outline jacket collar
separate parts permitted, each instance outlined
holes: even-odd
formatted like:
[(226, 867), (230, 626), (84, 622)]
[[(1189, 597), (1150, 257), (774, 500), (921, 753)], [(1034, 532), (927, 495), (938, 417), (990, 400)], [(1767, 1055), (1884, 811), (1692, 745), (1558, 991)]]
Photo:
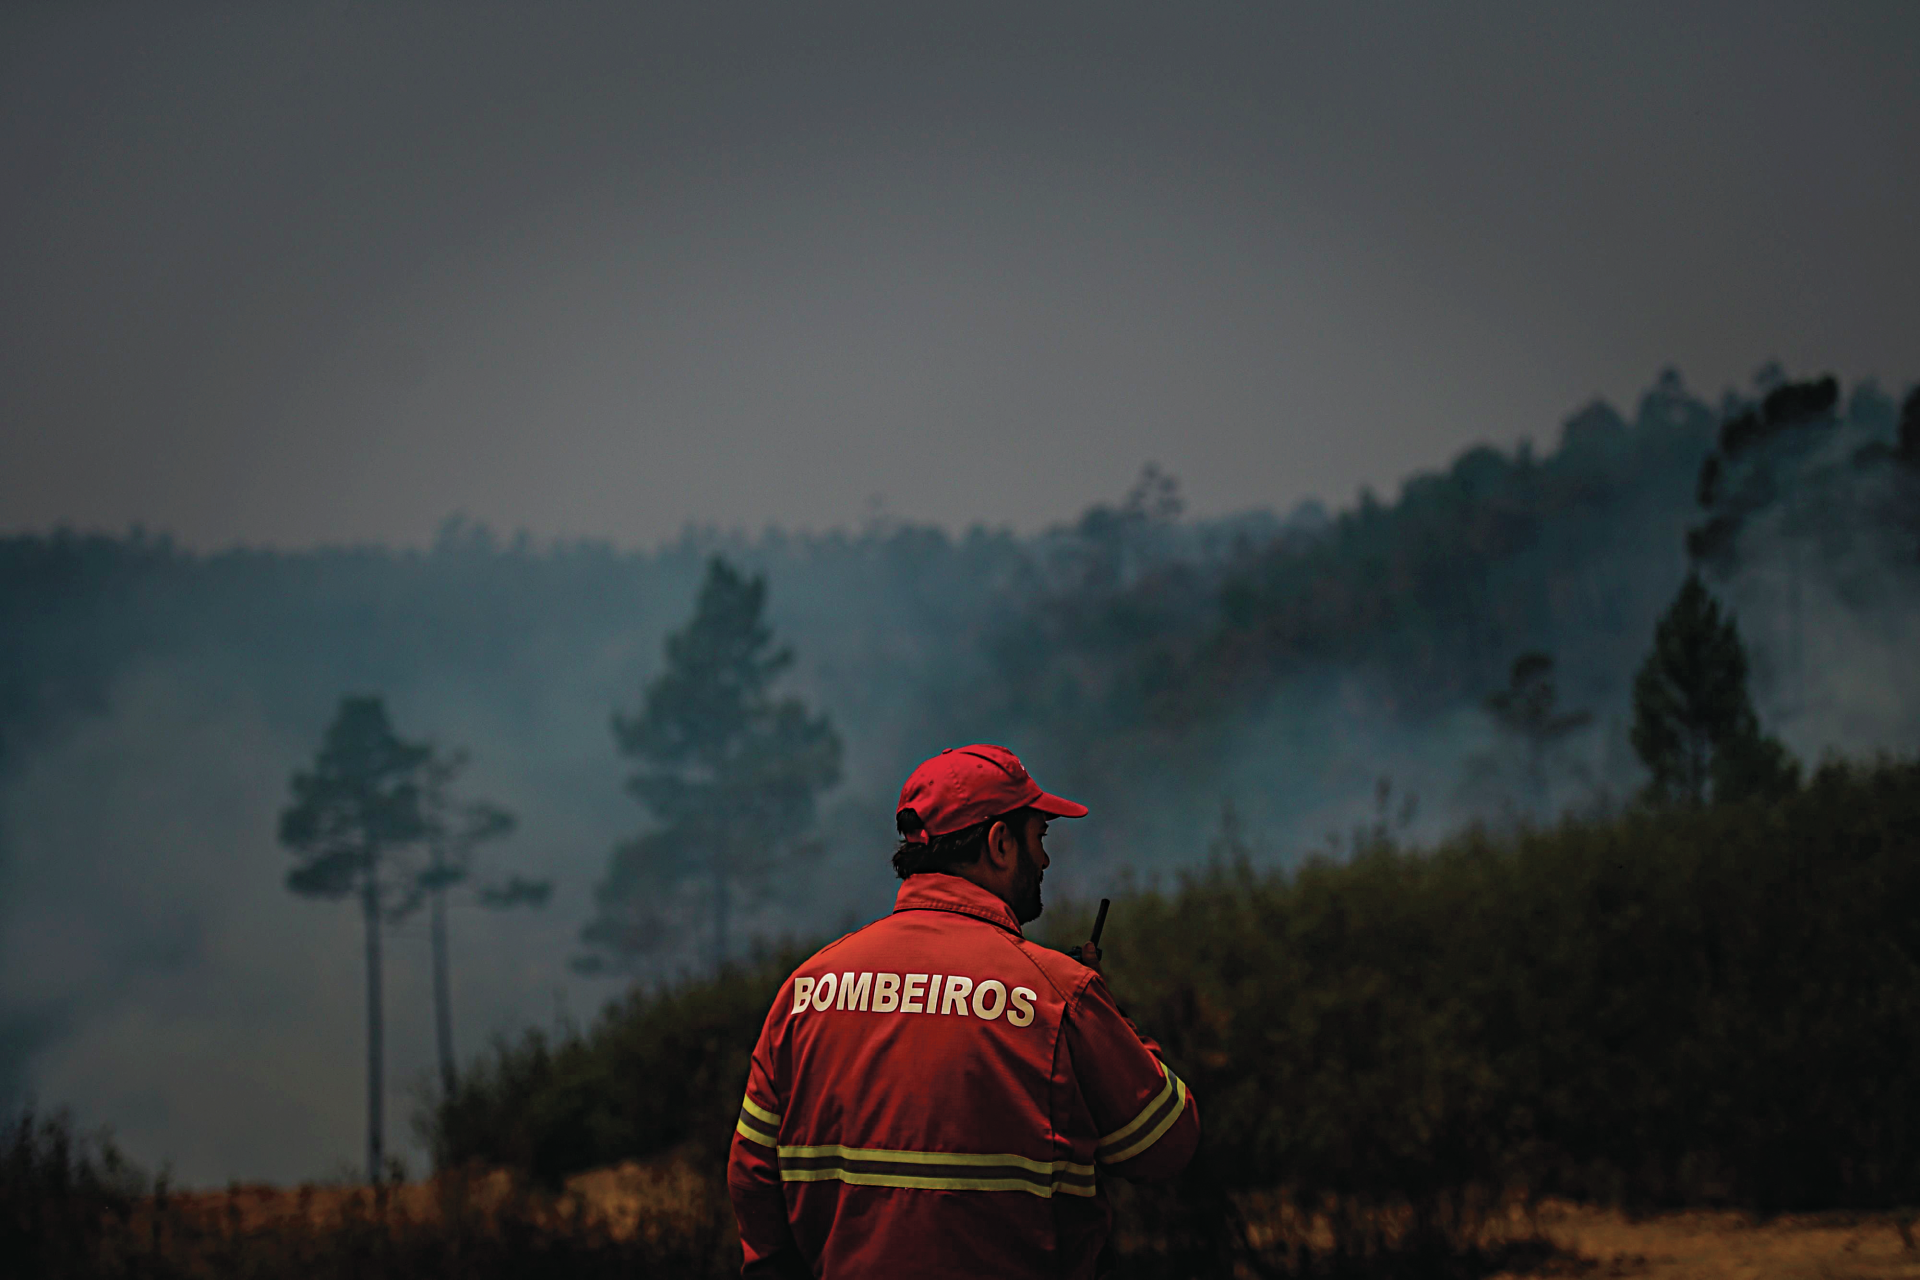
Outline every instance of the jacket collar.
[(1022, 931), (1007, 904), (991, 892), (962, 877), (946, 873), (926, 872), (913, 875), (902, 883), (896, 897), (895, 912), (923, 909), (943, 910), (980, 918), (1020, 936)]

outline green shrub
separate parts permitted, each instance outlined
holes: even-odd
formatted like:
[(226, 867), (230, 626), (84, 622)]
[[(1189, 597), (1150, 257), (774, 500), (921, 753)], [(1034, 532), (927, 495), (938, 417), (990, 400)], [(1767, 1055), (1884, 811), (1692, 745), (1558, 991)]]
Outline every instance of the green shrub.
[(1909, 1099), (1920, 1072), (1920, 765), (1826, 766), (1805, 789), (1771, 800), (1696, 811), (1640, 811), (1497, 839), (1472, 831), (1424, 853), (1377, 844), (1345, 863), (1313, 862), (1289, 875), (1218, 865), (1169, 893), (1135, 892), (1114, 903), (1107, 968), (1113, 987), (1201, 1099), (1208, 1157), (1223, 1184), (1237, 1190), (1283, 1186), (1445, 1217), (1470, 1189), (1572, 1194), (1649, 1206), (1716, 1202), (1760, 1209), (1876, 1208), (1920, 1200), (1920, 1118)]
[(723, 1165), (745, 1084), (749, 1056), (779, 986), (808, 951), (789, 949), (744, 965), (732, 966), (718, 977), (650, 991), (637, 988), (607, 1007), (589, 1031), (554, 1040), (534, 1029), (515, 1042), (497, 1041), (491, 1053), (467, 1071), (451, 1097), (417, 1121), (441, 1169), (476, 1162), (520, 1169), (551, 1190), (569, 1174), (684, 1147), (691, 1158), (709, 1168)]
[[(1125, 1192), (1138, 1237), (1188, 1259), (1254, 1251), (1243, 1219), (1258, 1202), (1333, 1224), (1333, 1257), (1269, 1256), (1298, 1270), (1328, 1270), (1386, 1255), (1464, 1257), (1491, 1209), (1553, 1193), (1641, 1207), (1726, 1204), (1760, 1211), (1883, 1208), (1920, 1202), (1920, 927), (1920, 763), (1829, 764), (1791, 794), (1698, 810), (1633, 810), (1500, 838), (1472, 830), (1424, 852), (1377, 840), (1346, 861), (1317, 860), (1285, 872), (1219, 863), (1168, 890), (1122, 890), (1110, 916), (1106, 970), (1117, 996), (1196, 1092), (1206, 1135), (1194, 1168), (1176, 1188)], [(555, 1044), (536, 1034), (497, 1048), (427, 1125), (443, 1163), (477, 1158), (521, 1167), (550, 1184), (576, 1170), (681, 1149), (713, 1169), (724, 1159), (752, 1045), (777, 986), (806, 952), (796, 949), (717, 979), (625, 998), (587, 1033)], [(1070, 905), (1048, 913), (1048, 936), (1062, 944), (1084, 937), (1089, 914)]]

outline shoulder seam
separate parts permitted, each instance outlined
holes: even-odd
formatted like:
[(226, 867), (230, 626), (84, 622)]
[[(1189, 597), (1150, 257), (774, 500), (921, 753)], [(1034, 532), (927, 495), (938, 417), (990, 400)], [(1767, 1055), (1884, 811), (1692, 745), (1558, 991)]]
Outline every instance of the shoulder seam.
[(963, 903), (937, 903), (930, 902), (895, 908), (891, 915), (897, 915), (912, 911), (939, 911), (966, 916), (980, 920), (1016, 937), (1022, 937), (1017, 929), (1011, 928), (990, 910)]
[[(849, 932), (819, 948), (808, 960), (815, 959), (835, 949), (858, 934), (880, 923), (889, 917), (883, 916), (855, 930)], [(804, 965), (806, 961), (800, 963)]]
[[(1026, 950), (1026, 939), (1017, 941), (1003, 933), (1002, 936), (1060, 997), (1069, 1014), (1077, 1001), (1077, 994), (1063, 990), (1050, 973), (1029, 955)], [(1083, 989), (1085, 984), (1076, 984)]]

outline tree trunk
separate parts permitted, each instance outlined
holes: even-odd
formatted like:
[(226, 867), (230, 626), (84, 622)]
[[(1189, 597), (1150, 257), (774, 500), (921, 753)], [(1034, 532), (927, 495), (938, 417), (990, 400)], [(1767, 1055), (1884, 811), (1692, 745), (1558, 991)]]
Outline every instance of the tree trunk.
[(363, 892), (363, 911), (366, 934), (368, 1035), (368, 1183), (378, 1183), (381, 1177), (383, 1158), (383, 1030), (380, 921), (377, 884), (373, 859), (370, 854)]
[(444, 1098), (451, 1098), (456, 1088), (456, 1073), (451, 1018), (446, 892), (437, 875), (444, 867), (440, 841), (436, 839), (431, 843), (432, 867), (436, 875), (432, 901), (431, 936), (437, 1045)]

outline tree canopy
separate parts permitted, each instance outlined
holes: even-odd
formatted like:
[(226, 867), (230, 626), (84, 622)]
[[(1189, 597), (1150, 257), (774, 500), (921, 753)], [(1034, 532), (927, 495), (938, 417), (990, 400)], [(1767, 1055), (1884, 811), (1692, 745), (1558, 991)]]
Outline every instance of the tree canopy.
[(583, 929), (582, 940), (599, 952), (575, 966), (592, 972), (615, 960), (671, 946), (684, 934), (687, 891), (705, 893), (712, 960), (721, 965), (729, 955), (730, 917), (736, 900), (764, 894), (774, 876), (819, 852), (809, 838), (818, 796), (840, 778), (842, 744), (829, 719), (794, 697), (776, 697), (772, 686), (793, 663), (792, 649), (776, 645), (765, 615), (765, 577), (743, 575), (720, 556), (711, 559), (691, 619), (665, 642), (666, 667), (646, 688), (638, 715), (614, 714), (614, 733), (621, 754), (640, 762), (627, 784), (657, 825), (614, 851), (606, 878), (596, 887), (597, 916)]
[(293, 800), (280, 814), (279, 839), (300, 861), (287, 877), (288, 889), (304, 896), (336, 899), (357, 891), (385, 891), (376, 879), (382, 851), (418, 841), (426, 835), (427, 823), (422, 807), (421, 771), (432, 755), (429, 746), (402, 741), (392, 730), (381, 698), (370, 696), (343, 697), (310, 770), (296, 772), (290, 782)]
[(1724, 613), (1697, 573), (1690, 573), (1656, 628), (1653, 646), (1634, 680), (1632, 745), (1652, 776), (1647, 791), (1649, 800), (1702, 805), (1708, 800), (1733, 801), (1794, 783), (1798, 769), (1778, 740), (1763, 734), (1747, 688), (1748, 660), (1733, 617)]

